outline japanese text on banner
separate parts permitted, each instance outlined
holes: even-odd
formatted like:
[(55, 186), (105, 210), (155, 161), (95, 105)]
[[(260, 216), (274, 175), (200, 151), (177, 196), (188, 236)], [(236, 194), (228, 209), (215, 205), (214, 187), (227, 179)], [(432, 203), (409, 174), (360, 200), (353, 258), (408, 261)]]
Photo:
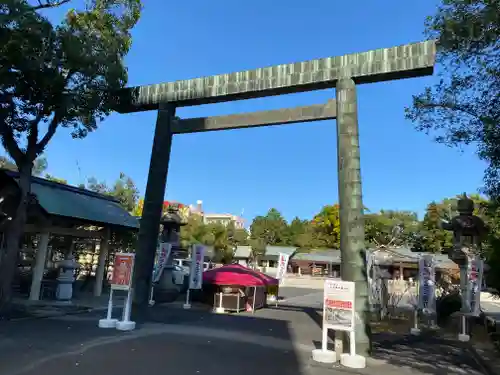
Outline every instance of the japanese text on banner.
[(284, 278), (286, 274), (287, 269), (289, 260), (289, 256), (288, 254), (280, 253), (279, 255), (278, 262), (278, 266), (276, 278), (281, 282)]
[(435, 263), (434, 256), (430, 255), (423, 255), (419, 260), (419, 271), (418, 306), (421, 311), (430, 315), (436, 311), (435, 280)]
[(189, 288), (192, 289), (202, 289), (203, 268), (205, 247), (202, 245), (193, 245), (192, 250), (192, 256), (190, 273), (190, 277)]

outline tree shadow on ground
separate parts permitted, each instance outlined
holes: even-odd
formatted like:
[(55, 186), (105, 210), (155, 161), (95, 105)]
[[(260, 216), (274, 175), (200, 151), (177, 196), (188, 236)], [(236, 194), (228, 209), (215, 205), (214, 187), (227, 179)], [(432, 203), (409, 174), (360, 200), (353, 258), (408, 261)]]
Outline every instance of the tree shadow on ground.
[[(320, 346), (322, 319), (322, 311), (318, 309), (305, 307), (280, 304), (280, 306), (259, 310), (253, 316), (247, 313), (237, 314), (214, 314), (203, 311), (188, 311), (160, 306), (150, 309), (144, 314), (135, 318), (139, 322), (153, 322), (160, 323), (181, 324), (239, 332), (243, 335), (248, 334), (260, 336), (265, 342), (265, 337), (299, 342), (304, 347), (311, 348)], [(423, 335), (418, 337), (392, 332), (374, 333), (372, 357), (365, 372), (369, 373), (375, 368), (387, 375), (392, 374), (391, 369), (399, 374), (428, 374), (437, 375), (448, 374), (452, 375), (459, 374), (477, 375), (484, 374), (484, 369), (474, 359), (467, 346), (455, 341), (428, 335)], [(305, 354), (310, 365), (310, 352), (296, 353), (296, 358), (301, 357), (303, 362)], [(330, 347), (333, 351), (334, 331), (329, 333)], [(300, 374), (300, 360), (296, 360), (297, 366), (297, 374)]]
[[(424, 334), (420, 336), (415, 336), (393, 332), (384, 332), (372, 334), (372, 358), (378, 362), (385, 362), (401, 369), (416, 370), (421, 373), (437, 375), (448, 374), (462, 374), (475, 375), (484, 374), (484, 368), (476, 360), (466, 345), (457, 341), (437, 337), (431, 334)], [(312, 321), (320, 327), (322, 326), (322, 310), (305, 307), (291, 307), (295, 309), (300, 309), (310, 317)], [(335, 335), (333, 331), (329, 333), (329, 338), (333, 341)], [(291, 308), (285, 306), (279, 308)]]

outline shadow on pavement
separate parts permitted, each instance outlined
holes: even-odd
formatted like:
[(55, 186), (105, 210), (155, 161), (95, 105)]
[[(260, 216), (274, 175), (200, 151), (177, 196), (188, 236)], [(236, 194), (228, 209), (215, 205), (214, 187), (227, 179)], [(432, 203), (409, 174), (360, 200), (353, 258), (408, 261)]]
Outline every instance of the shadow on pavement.
[[(401, 369), (405, 368), (419, 371), (424, 374), (440, 375), (445, 374), (483, 374), (483, 368), (478, 364), (465, 345), (459, 342), (428, 335), (417, 336), (405, 335), (389, 332), (384, 333), (377, 333), (372, 335), (372, 358), (386, 362)], [(302, 311), (309, 316), (318, 327), (322, 327), (322, 310), (307, 307), (287, 306), (280, 305), (279, 309), (297, 310)], [(335, 335), (333, 331), (328, 333), (330, 340), (334, 341)]]
[[(164, 305), (133, 311), (133, 318), (139, 325), (134, 333), (98, 329), (97, 322), (105, 313), (94, 313), (77, 316), (19, 322), (5, 322), (0, 324), (0, 374), (31, 375), (48, 373), (55, 375), (102, 373), (109, 375), (149, 371), (149, 375), (162, 374), (169, 370), (182, 374), (206, 374), (273, 375), (277, 373), (292, 375), (315, 375), (332, 374), (332, 367), (316, 367), (309, 361), (310, 351), (321, 338), (321, 310), (298, 306), (280, 305), (276, 308), (259, 309), (254, 315), (248, 313), (219, 315), (195, 309), (185, 310)], [(373, 374), (376, 365), (377, 372), (385, 375), (430, 374), (434, 375), (449, 374), (482, 374), (478, 365), (470, 355), (465, 347), (454, 342), (434, 337), (413, 337), (389, 333), (374, 334), (373, 356), (377, 361), (369, 363), (369, 368), (359, 373)], [(162, 324), (176, 326), (179, 333), (186, 328), (186, 334), (166, 333), (139, 336), (142, 328), (161, 330)], [(233, 340), (221, 334), (216, 337), (197, 335), (196, 330), (208, 329), (231, 333)], [(276, 341), (291, 343), (285, 347), (268, 344)], [(255, 338), (252, 340), (238, 340), (238, 336)], [(16, 372), (21, 367), (24, 372)]]
[[(237, 373), (241, 375), (273, 375), (280, 373), (291, 375), (306, 375), (298, 354), (294, 349), (288, 321), (246, 316), (217, 315), (202, 311), (177, 309), (161, 306), (134, 311), (133, 319), (139, 324), (134, 332), (122, 332), (112, 329), (98, 329), (97, 322), (105, 313), (91, 313), (82, 315), (23, 321), (3, 322), (0, 326), (0, 375), (38, 375), (42, 374), (61, 375), (97, 374), (116, 375), (145, 373), (146, 368), (149, 375), (162, 375), (171, 371), (177, 374), (199, 374), (216, 375)], [(211, 328), (220, 331), (236, 333), (232, 335), (212, 337), (195, 334), (197, 329)], [(178, 326), (177, 333), (185, 327), (187, 334), (161, 332), (161, 324)], [(271, 338), (283, 339), (286, 345), (267, 345)], [(252, 336), (254, 340), (238, 340), (238, 334)], [(269, 341), (258, 336), (269, 335)], [(116, 309), (114, 316), (119, 316), (120, 310)]]

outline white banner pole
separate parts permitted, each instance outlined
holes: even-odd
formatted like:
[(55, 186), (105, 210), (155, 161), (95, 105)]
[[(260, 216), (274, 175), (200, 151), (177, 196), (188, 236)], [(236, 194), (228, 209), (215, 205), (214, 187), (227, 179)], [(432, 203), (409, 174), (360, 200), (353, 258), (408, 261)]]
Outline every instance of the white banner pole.
[(184, 305), (183, 306), (184, 309), (189, 309), (191, 308), (190, 299), (190, 290), (188, 287), (186, 294), (186, 300)]

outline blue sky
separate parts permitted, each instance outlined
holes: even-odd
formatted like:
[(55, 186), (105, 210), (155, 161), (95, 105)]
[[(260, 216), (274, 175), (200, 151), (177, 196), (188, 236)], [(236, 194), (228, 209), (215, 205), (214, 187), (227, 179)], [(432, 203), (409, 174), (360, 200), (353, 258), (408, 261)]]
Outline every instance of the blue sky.
[[(149, 84), (242, 70), (392, 46), (423, 40), (423, 19), (434, 12), (437, 1), (364, 0), (360, 1), (317, 0), (313, 2), (286, 0), (241, 2), (229, 0), (194, 0), (183, 2), (159, 0), (147, 0), (141, 20), (134, 32), (133, 48), (127, 60), (131, 85)], [(289, 219), (297, 216), (310, 219), (323, 205), (335, 203), (338, 198), (336, 163), (336, 132), (334, 120), (314, 123), (175, 136), (173, 145), (166, 197), (188, 204), (203, 200), (206, 211), (239, 214), (244, 208), (244, 216), (249, 220), (275, 206)], [(422, 213), (427, 203), (467, 191), (474, 192), (481, 186), (484, 166), (469, 148), (463, 152), (433, 143), (431, 137), (415, 131), (411, 123), (404, 119), (404, 107), (411, 102), (411, 97), (437, 78), (430, 77), (359, 86), (358, 95), (362, 172), (364, 204), (373, 212), (382, 208), (411, 210)], [(46, 151), (50, 173), (76, 184), (91, 176), (112, 183), (122, 171), (132, 177), (143, 193), (145, 188), (155, 121), (155, 111), (124, 115), (114, 114), (101, 124), (98, 130), (83, 140), (72, 140), (66, 130), (59, 130)], [(322, 103), (336, 95), (332, 90), (178, 109), (179, 117), (197, 117)]]

